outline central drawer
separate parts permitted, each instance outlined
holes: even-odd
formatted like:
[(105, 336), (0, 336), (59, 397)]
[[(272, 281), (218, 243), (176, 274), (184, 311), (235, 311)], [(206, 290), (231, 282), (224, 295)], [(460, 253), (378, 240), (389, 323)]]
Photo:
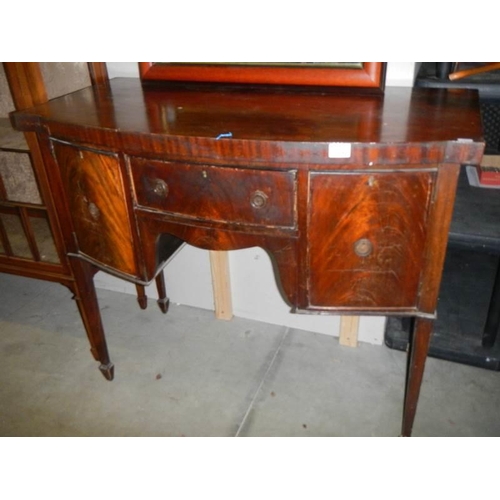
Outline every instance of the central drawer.
[(134, 158), (130, 158), (131, 171), (138, 205), (146, 208), (198, 219), (221, 222), (281, 227), (296, 227), (296, 171), (283, 171), (199, 165)]

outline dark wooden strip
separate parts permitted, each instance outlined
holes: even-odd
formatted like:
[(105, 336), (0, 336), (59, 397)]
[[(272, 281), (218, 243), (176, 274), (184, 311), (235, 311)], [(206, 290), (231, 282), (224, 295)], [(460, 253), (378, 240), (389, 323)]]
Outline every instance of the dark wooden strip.
[(0, 272), (1, 272), (56, 282), (69, 286), (72, 281), (64, 272), (61, 265), (42, 261), (36, 262), (13, 256), (0, 255)]
[(42, 218), (47, 220), (48, 219), (47, 214), (47, 210), (44, 208), (39, 208), (28, 206), (27, 205), (26, 210), (26, 211), (29, 216), (29, 217)]
[(39, 63), (37, 62), (3, 62), (6, 74), (13, 100), (17, 109), (23, 109), (32, 107), (39, 104), (45, 103), (48, 99)]
[(88, 65), (89, 73), (91, 79), (92, 85), (104, 84), (108, 82), (108, 76), (107, 67), (105, 62), (88, 62), (87, 65)]
[(27, 212), (25, 208), (19, 208), (19, 210), (21, 221), (28, 243), (31, 252), (34, 260), (38, 263), (41, 259), (40, 254), (33, 229), (31, 223), (30, 219)]
[[(47, 212), (46, 207), (29, 203), (5, 200), (0, 200), (0, 206), (6, 209), (8, 208), (17, 209), (18, 207), (25, 208), (32, 216), (37, 212)], [(12, 211), (8, 213), (13, 213)]]
[(13, 256), (12, 248), (11, 247), (3, 222), (1, 215), (1, 211), (0, 214), (0, 240), (2, 241), (2, 245), (7, 256)]
[(3, 181), (1, 174), (0, 176), (0, 201), (7, 201), (7, 194)]

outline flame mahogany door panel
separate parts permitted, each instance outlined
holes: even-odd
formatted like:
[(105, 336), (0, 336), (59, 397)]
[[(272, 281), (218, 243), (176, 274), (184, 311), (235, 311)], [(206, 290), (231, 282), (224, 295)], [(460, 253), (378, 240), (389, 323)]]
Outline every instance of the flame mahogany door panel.
[(426, 244), (428, 209), (435, 173), (428, 171), (398, 171), (390, 173), (370, 172), (310, 173), (310, 203), (308, 240), (309, 244), (309, 298), (311, 307), (329, 307), (333, 306), (369, 309), (416, 308), (420, 277)]
[(61, 180), (66, 197), (79, 253), (83, 254), (99, 263), (129, 275), (136, 275), (137, 271), (130, 218), (120, 164), (118, 155), (105, 152), (101, 152), (52, 141), (53, 150), (58, 163)]

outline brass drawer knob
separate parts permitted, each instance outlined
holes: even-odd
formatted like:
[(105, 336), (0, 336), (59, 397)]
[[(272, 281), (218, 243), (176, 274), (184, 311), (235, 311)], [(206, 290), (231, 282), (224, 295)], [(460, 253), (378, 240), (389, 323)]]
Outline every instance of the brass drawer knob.
[(168, 185), (164, 180), (160, 179), (152, 179), (151, 182), (152, 190), (154, 194), (160, 197), (166, 198), (168, 196), (169, 188), (168, 190)]
[(354, 243), (354, 252), (360, 257), (366, 257), (370, 255), (372, 253), (373, 249), (373, 245), (370, 241), (369, 239), (363, 238), (358, 240)]
[(267, 205), (268, 201), (268, 197), (264, 192), (260, 191), (255, 191), (252, 195), (250, 202), (251, 202), (252, 207), (256, 208), (257, 209), (261, 209), (265, 207)]

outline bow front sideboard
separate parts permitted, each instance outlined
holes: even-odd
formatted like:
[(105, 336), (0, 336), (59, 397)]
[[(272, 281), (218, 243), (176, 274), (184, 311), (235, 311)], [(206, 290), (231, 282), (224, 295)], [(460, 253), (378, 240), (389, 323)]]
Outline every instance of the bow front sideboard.
[(10, 115), (16, 129), (36, 132), (43, 155), (77, 289), (77, 302), (90, 341), (91, 351), (109, 381), (115, 372), (109, 356), (93, 282), (94, 273), (99, 269), (142, 286), (153, 281), (171, 256), (184, 242), (208, 250), (229, 250), (258, 246), (270, 253), (284, 297), (293, 311), (304, 313), (408, 316), (414, 319), (403, 414), (402, 435), (411, 433), (435, 312), (460, 165), (480, 163), (484, 147), (477, 94), (466, 90), (387, 88), (384, 95), (335, 91), (209, 86), (144, 86), (139, 79), (112, 79), (109, 84), (91, 87)]

